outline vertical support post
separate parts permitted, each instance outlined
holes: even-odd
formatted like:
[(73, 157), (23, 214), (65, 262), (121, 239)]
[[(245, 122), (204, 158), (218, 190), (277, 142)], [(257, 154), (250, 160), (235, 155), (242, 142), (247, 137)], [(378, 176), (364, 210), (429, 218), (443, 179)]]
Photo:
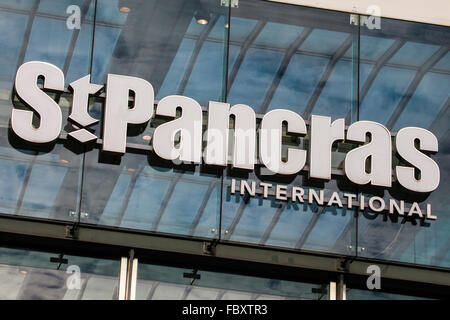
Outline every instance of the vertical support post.
[(138, 259), (134, 257), (134, 251), (135, 250), (131, 249), (129, 255), (127, 266), (126, 281), (125, 300), (135, 300), (136, 289), (137, 281), (137, 275)]
[(341, 274), (338, 276), (338, 280), (336, 288), (336, 299), (339, 300), (346, 300), (346, 285), (344, 281), (344, 276), (345, 275)]
[(128, 257), (122, 257), (121, 260), (120, 268), (119, 281), (118, 296), (118, 300), (125, 300), (126, 294), (126, 285), (128, 261)]
[(336, 282), (332, 281), (331, 281), (329, 285), (329, 292), (328, 299), (331, 300), (336, 300)]

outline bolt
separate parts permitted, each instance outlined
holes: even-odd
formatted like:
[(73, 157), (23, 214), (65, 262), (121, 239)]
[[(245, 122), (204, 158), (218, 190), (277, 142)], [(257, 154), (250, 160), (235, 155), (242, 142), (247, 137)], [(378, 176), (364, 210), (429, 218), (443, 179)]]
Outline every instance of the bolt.
[(215, 227), (214, 229), (213, 227), (211, 230), (211, 233), (215, 233), (216, 231)]

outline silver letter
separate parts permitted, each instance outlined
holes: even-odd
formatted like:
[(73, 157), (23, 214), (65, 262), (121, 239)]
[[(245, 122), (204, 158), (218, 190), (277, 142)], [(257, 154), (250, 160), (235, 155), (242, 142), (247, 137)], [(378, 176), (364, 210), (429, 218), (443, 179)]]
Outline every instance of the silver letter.
[[(421, 175), (419, 180), (416, 179), (414, 175), (414, 168), (403, 166), (396, 166), (396, 175), (399, 182), (402, 186), (413, 191), (420, 192), (430, 192), (434, 190), (438, 187), (440, 180), (440, 171), (438, 166), (435, 161), (418, 150), (430, 151), (433, 152), (438, 152), (438, 141), (434, 134), (427, 130), (422, 128), (411, 127), (407, 127), (398, 131), (396, 138), (396, 145), (397, 151), (402, 158), (420, 170)], [(414, 142), (417, 138), (420, 142), (419, 150), (416, 149)]]
[(309, 150), (310, 150), (309, 159), (310, 157), (309, 166), (310, 166), (309, 177), (331, 180), (331, 150), (332, 144), (336, 141), (344, 139), (344, 130), (345, 126), (344, 119), (337, 119), (331, 124), (331, 117), (311, 115), (311, 136)]
[[(370, 121), (359, 121), (354, 123), (348, 128), (347, 135), (347, 140), (359, 142), (366, 142), (366, 133), (371, 133), (371, 141), (367, 144), (358, 147), (348, 152), (345, 159), (345, 172), (350, 181), (363, 185), (368, 183), (379, 186), (390, 187), (392, 171), (391, 166), (392, 159), (391, 158), (391, 137), (390, 133), (386, 127), (378, 123)], [(371, 164), (370, 173), (366, 173), (366, 159), (371, 156)]]
[(292, 148), (288, 148), (287, 162), (282, 161), (282, 123), (287, 122), (287, 130), (289, 133), (302, 134), (306, 134), (306, 126), (304, 121), (301, 116), (296, 113), (289, 110), (277, 109), (269, 112), (264, 116), (261, 124), (260, 137), (260, 158), (263, 164), (271, 171), (275, 173), (286, 174), (294, 174), (298, 172), (303, 168), (306, 161), (306, 151)]
[(44, 88), (53, 90), (64, 91), (64, 74), (58, 67), (46, 62), (31, 61), (23, 64), (19, 67), (15, 80), (15, 87), (17, 94), (28, 106), (36, 111), (40, 117), (40, 124), (38, 128), (35, 128), (32, 123), (33, 115), (32, 111), (13, 109), (11, 119), (12, 130), (21, 138), (28, 141), (38, 143), (46, 143), (57, 139), (61, 131), (62, 117), (61, 109), (57, 103), (38, 87), (37, 80), (39, 76), (44, 76)]
[[(125, 153), (127, 136), (127, 124), (139, 124), (147, 122), (153, 116), (154, 92), (152, 85), (145, 80), (140, 78), (113, 74), (108, 74), (104, 121), (103, 126), (103, 151), (107, 151), (121, 153)], [(134, 102), (134, 107), (130, 109), (128, 105), (129, 101), (129, 94), (131, 90), (135, 93)]]

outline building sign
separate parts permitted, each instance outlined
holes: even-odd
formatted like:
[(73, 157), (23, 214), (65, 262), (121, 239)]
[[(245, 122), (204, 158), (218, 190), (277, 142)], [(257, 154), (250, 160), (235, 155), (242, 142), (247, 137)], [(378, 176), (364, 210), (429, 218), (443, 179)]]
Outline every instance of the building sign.
[[(191, 163), (224, 166), (230, 163), (233, 168), (253, 170), (256, 163), (256, 149), (262, 165), (272, 174), (293, 175), (303, 170), (309, 157), (309, 178), (331, 180), (331, 163), (332, 145), (336, 142), (350, 142), (360, 145), (345, 154), (344, 169), (346, 177), (355, 184), (392, 187), (392, 147), (408, 165), (397, 165), (394, 171), (397, 181), (405, 188), (414, 192), (429, 193), (438, 188), (440, 177), (439, 167), (428, 154), (438, 152), (438, 142), (434, 134), (424, 128), (406, 127), (396, 133), (393, 146), (391, 133), (384, 125), (371, 121), (357, 121), (346, 129), (343, 117), (332, 122), (330, 117), (311, 115), (309, 133), (304, 119), (298, 114), (290, 110), (276, 109), (265, 114), (258, 129), (254, 109), (244, 104), (231, 105), (227, 103), (210, 101), (208, 108), (208, 121), (206, 133), (202, 132), (203, 118), (202, 108), (196, 100), (183, 96), (173, 95), (162, 98), (154, 109), (154, 90), (150, 83), (141, 78), (112, 74), (108, 74), (103, 122), (102, 151), (125, 154), (128, 125), (147, 123), (154, 114), (172, 119), (156, 127), (152, 139), (153, 150), (161, 159), (178, 160)], [(58, 139), (61, 130), (62, 116), (60, 106), (38, 86), (38, 78), (43, 77), (43, 88), (49, 90), (64, 91), (64, 74), (59, 68), (49, 63), (34, 61), (19, 66), (15, 81), (17, 96), (40, 116), (39, 127), (32, 126), (33, 111), (13, 109), (11, 119), (12, 130), (24, 140), (36, 143), (48, 143)], [(88, 75), (71, 83), (69, 87), (73, 93), (72, 109), (69, 119), (82, 128), (67, 135), (83, 143), (98, 139), (87, 128), (99, 121), (88, 114), (88, 98), (102, 90), (105, 86), (91, 83)], [(282, 157), (283, 126), (290, 135), (304, 136), (310, 134), (309, 150), (287, 147), (287, 160)], [(379, 197), (371, 197), (367, 205), (375, 212), (389, 209), (390, 213), (396, 212), (403, 214), (405, 204), (384, 200)], [(250, 195), (254, 195), (256, 186), (245, 181), (238, 182), (232, 179), (231, 193), (245, 191)], [(415, 201), (407, 213), (436, 220), (431, 214), (431, 205), (428, 203), (424, 214)], [(364, 199), (355, 200), (356, 195), (344, 194), (348, 208), (352, 208), (354, 202), (364, 209)], [(303, 199), (304, 189), (295, 187), (289, 191), (291, 201)], [(333, 193), (327, 205), (344, 206), (337, 193)], [(276, 186), (276, 199), (287, 200), (285, 187)], [(309, 195), (320, 205), (325, 205), (322, 196), (311, 189)], [(230, 134), (229, 124), (230, 116), (234, 117), (234, 133)], [(263, 193), (267, 197), (268, 184), (260, 183)], [(134, 94), (133, 107), (129, 108), (130, 92)], [(202, 151), (202, 141), (205, 136), (207, 146)], [(259, 130), (258, 149), (256, 145), (257, 130)], [(231, 159), (227, 156), (232, 144)], [(177, 110), (181, 111), (181, 116), (177, 117)], [(367, 169), (367, 159), (371, 163)]]

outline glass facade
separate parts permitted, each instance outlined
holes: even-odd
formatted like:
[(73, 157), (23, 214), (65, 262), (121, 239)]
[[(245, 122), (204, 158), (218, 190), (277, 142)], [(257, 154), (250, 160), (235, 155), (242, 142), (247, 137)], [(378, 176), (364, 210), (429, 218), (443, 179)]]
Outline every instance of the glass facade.
[[(449, 122), (450, 118), (450, 29), (446, 27), (381, 18), (381, 29), (372, 29), (358, 23), (359, 17), (347, 13), (255, 0), (240, 0), (238, 7), (230, 8), (219, 1), (161, 0), (142, 1), (102, 0), (0, 0), (0, 145), (0, 177), (7, 182), (0, 185), (0, 214), (32, 217), (230, 242), (368, 258), (445, 268), (450, 268), (450, 207), (448, 202), (450, 170)], [(64, 121), (60, 139), (54, 143), (39, 146), (24, 142), (12, 132), (10, 121), (12, 108), (27, 109), (14, 92), (14, 78), (18, 67), (25, 62), (35, 60), (49, 62), (60, 68), (65, 76), (66, 87), (73, 81), (91, 73), (91, 83), (104, 84), (108, 73), (144, 78), (153, 85), (156, 101), (168, 95), (183, 95), (194, 99), (205, 107), (212, 101), (250, 105), (259, 116), (278, 108), (292, 110), (307, 120), (312, 114), (345, 119), (346, 126), (358, 120), (369, 120), (381, 123), (394, 132), (404, 127), (415, 126), (430, 130), (438, 139), (440, 151), (431, 157), (439, 164), (441, 184), (433, 193), (411, 195), (395, 183), (392, 188), (383, 189), (358, 186), (349, 182), (342, 173), (345, 154), (356, 145), (343, 142), (332, 146), (332, 168), (336, 173), (330, 181), (311, 181), (305, 172), (285, 177), (264, 175), (262, 167), (248, 173), (228, 168), (176, 164), (158, 158), (150, 149), (153, 132), (165, 120), (154, 117), (148, 125), (128, 129), (127, 153), (122, 156), (101, 153), (99, 145), (86, 146), (66, 136), (78, 127), (67, 121), (72, 102), (71, 93), (48, 93), (61, 107)], [(231, 179), (276, 183), (324, 191), (327, 199), (335, 191), (341, 195), (346, 192), (406, 200), (406, 206), (417, 200), (422, 206), (430, 202), (438, 221), (425, 221), (409, 217), (402, 219), (384, 213), (279, 201), (271, 193), (268, 198), (243, 196), (230, 193)], [(139, 268), (138, 295), (140, 299), (157, 297), (157, 285), (171, 286), (173, 294), (186, 295), (186, 278), (160, 284), (158, 267)], [(254, 298), (251, 285), (224, 292), (224, 288), (214, 288), (206, 278), (222, 276), (206, 272), (194, 290), (201, 296), (214, 293)], [(275, 292), (261, 282), (261, 293), (282, 298), (312, 298), (310, 287), (292, 289), (297, 293), (291, 296), (290, 284), (276, 284), (286, 289)], [(293, 137), (285, 133), (283, 137), (283, 154), (288, 148), (308, 149), (309, 137)], [(88, 111), (93, 118), (102, 119), (104, 98), (91, 97)], [(20, 265), (5, 260), (0, 264), (5, 278), (14, 271), (24, 278)], [(31, 261), (27, 266), (34, 275), (47, 265)], [(102, 120), (91, 129), (101, 138)], [(113, 296), (113, 278), (108, 278), (110, 287), (104, 295)], [(393, 150), (393, 166), (404, 162)], [(203, 130), (207, 124), (207, 111), (203, 111)], [(66, 10), (73, 4), (80, 12)], [(239, 283), (239, 278), (221, 280)]]
[(1, 247), (0, 252), (0, 300), (109, 300), (118, 298), (118, 284), (120, 261), (68, 255), (57, 253)]

